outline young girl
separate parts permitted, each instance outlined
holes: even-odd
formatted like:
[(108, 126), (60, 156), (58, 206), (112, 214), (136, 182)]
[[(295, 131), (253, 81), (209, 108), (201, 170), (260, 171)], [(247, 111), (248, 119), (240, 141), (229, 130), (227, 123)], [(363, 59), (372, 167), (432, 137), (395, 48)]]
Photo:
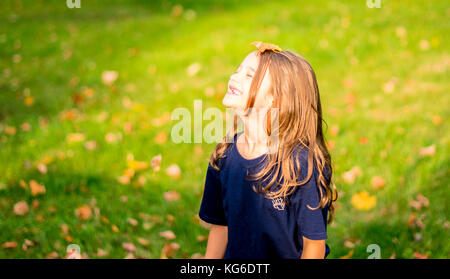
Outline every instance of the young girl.
[[(247, 56), (229, 80), (227, 92), (222, 102), (225, 106), (233, 109), (236, 115), (233, 132), (228, 134), (216, 147), (211, 156), (207, 171), (203, 196), (199, 216), (204, 221), (211, 224), (205, 258), (325, 258), (329, 252), (329, 248), (324, 241), (327, 237), (326, 227), (332, 220), (334, 213), (334, 202), (337, 197), (335, 188), (331, 181), (332, 174), (331, 159), (325, 143), (322, 131), (322, 113), (318, 87), (314, 71), (305, 59), (289, 51), (284, 51), (276, 45), (259, 42), (254, 42), (258, 49)], [(235, 135), (237, 116), (243, 120), (245, 130)], [(274, 133), (277, 137), (277, 145), (274, 150), (272, 140)], [(276, 117), (270, 112), (274, 109), (278, 109)], [(259, 115), (267, 115), (263, 121)], [(279, 125), (274, 125), (276, 119)]]

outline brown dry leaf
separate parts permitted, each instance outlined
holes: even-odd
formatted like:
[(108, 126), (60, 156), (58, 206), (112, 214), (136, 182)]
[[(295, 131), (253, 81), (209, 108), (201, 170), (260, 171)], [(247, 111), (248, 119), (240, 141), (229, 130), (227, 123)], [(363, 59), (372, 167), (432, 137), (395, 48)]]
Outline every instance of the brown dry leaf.
[(146, 177), (143, 175), (139, 175), (137, 179), (134, 183), (133, 185), (139, 187), (140, 187), (144, 186), (147, 181)]
[(159, 154), (155, 156), (151, 159), (151, 165), (152, 169), (156, 172), (160, 170), (160, 167), (162, 159), (162, 155), (160, 154)]
[(115, 225), (113, 224), (111, 227), (112, 231), (115, 232), (119, 232), (119, 228)]
[(359, 140), (360, 144), (364, 145), (368, 143), (368, 139), (365, 137), (361, 137)]
[(166, 192), (164, 192), (164, 198), (165, 200), (170, 202), (177, 201), (180, 199), (180, 195), (177, 191), (173, 190)]
[(24, 189), (28, 189), (28, 184), (22, 179), (20, 179), (19, 184), (19, 186), (23, 188)]
[(419, 194), (416, 196), (416, 200), (411, 200), (409, 205), (417, 210), (421, 210), (421, 209), (429, 206), (429, 200), (421, 194)]
[(30, 240), (26, 239), (25, 238), (23, 245), (22, 243), (22, 248), (25, 252), (28, 248), (29, 247), (34, 246), (34, 242)]
[(373, 176), (371, 180), (371, 182), (373, 189), (378, 190), (384, 187), (385, 185), (386, 184), (384, 179), (380, 176)]
[(123, 128), (124, 132), (127, 134), (131, 134), (133, 130), (133, 124), (130, 122), (125, 122)]
[(45, 256), (46, 259), (57, 259), (59, 258), (59, 254), (55, 251), (54, 251), (50, 253)]
[(144, 238), (138, 238), (137, 240), (142, 246), (146, 247), (150, 245), (150, 241)]
[(31, 125), (27, 122), (23, 122), (20, 127), (21, 127), (21, 130), (24, 131), (30, 131), (31, 129)]
[(69, 143), (75, 143), (82, 142), (86, 139), (86, 135), (81, 133), (71, 133), (66, 136), (66, 141)]
[(64, 224), (60, 225), (60, 226), (62, 234), (67, 235), (69, 232), (69, 226), (67, 224)]
[(355, 166), (350, 170), (346, 172), (345, 171), (342, 175), (343, 180), (350, 184), (354, 183), (356, 177), (362, 175), (362, 172), (359, 166)]
[(106, 85), (111, 85), (115, 82), (118, 77), (118, 73), (115, 71), (104, 71), (102, 74), (102, 82)]
[(34, 180), (30, 180), (29, 183), (30, 189), (33, 196), (35, 196), (41, 194), (45, 194), (46, 190), (45, 186), (38, 183)]
[[(74, 121), (79, 115), (78, 111), (75, 109), (71, 109), (69, 110), (65, 110), (61, 111), (59, 115), (59, 119), (61, 122), (64, 121)], [(46, 123), (45, 125), (47, 125)], [(41, 125), (42, 127), (42, 124)]]
[(176, 236), (172, 231), (168, 230), (169, 231), (160, 232), (160, 236), (169, 240), (172, 240), (176, 238)]
[(33, 200), (31, 205), (33, 209), (38, 209), (39, 207), (39, 201), (37, 200)]
[(168, 123), (170, 120), (171, 119), (170, 114), (169, 112), (165, 112), (163, 115), (158, 118), (153, 119), (152, 122), (153, 126), (159, 127), (164, 125)]
[(32, 106), (34, 103), (34, 98), (31, 96), (26, 96), (24, 100), (25, 105), (28, 106)]
[(164, 144), (167, 140), (168, 136), (166, 132), (164, 131), (162, 131), (158, 133), (155, 137), (155, 142), (158, 144)]
[(95, 257), (104, 257), (109, 255), (109, 252), (106, 251), (99, 248), (98, 247), (97, 253), (94, 254)]
[(413, 253), (413, 255), (415, 259), (428, 259), (428, 254), (426, 253), (422, 254), (417, 251)]
[(330, 132), (331, 136), (336, 136), (338, 134), (339, 130), (339, 126), (337, 125), (333, 125), (331, 128)]
[(137, 226), (138, 225), (138, 221), (135, 219), (131, 218), (127, 218), (127, 222), (131, 225), (133, 226)]
[(127, 175), (122, 175), (124, 176), (120, 176), (118, 179), (119, 183), (125, 185), (126, 185), (130, 184), (130, 180), (131, 181), (129, 176)]
[(187, 70), (187, 74), (190, 76), (194, 76), (195, 75), (199, 72), (201, 68), (201, 64), (197, 62), (194, 63), (188, 66)]
[(174, 179), (178, 179), (181, 178), (181, 171), (178, 165), (176, 164), (171, 164), (166, 170), (166, 174), (170, 177)]
[(350, 250), (348, 254), (345, 255), (340, 257), (340, 259), (350, 259), (352, 256), (354, 252), (353, 248), (352, 250)]
[(417, 215), (413, 213), (412, 213), (409, 218), (407, 222), (407, 225), (411, 227), (416, 227), (422, 230), (425, 228), (425, 224), (422, 221), (420, 217), (417, 217)]
[(90, 207), (88, 207), (90, 206), (85, 204), (77, 208), (75, 212), (77, 217), (81, 220), (86, 220), (92, 217), (92, 211)]
[(84, 148), (85, 146), (86, 150), (91, 151), (96, 150), (98, 147), (98, 145), (96, 141), (95, 140), (91, 140), (86, 142), (85, 141)]
[(175, 251), (177, 251), (180, 247), (180, 245), (176, 243), (170, 243), (163, 246), (161, 254), (161, 259), (166, 259), (172, 257)]
[(18, 247), (18, 246), (17, 242), (13, 241), (9, 242), (6, 242), (2, 244), (2, 248), (10, 249), (14, 249), (14, 248)]
[(191, 257), (191, 259), (203, 259), (204, 257), (205, 256), (200, 253), (194, 253)]
[(136, 251), (136, 248), (133, 243), (122, 243), (122, 247), (126, 250), (130, 252), (132, 252)]
[(65, 235), (64, 238), (67, 242), (73, 242), (73, 237), (70, 235)]
[(208, 236), (204, 235), (199, 235), (199, 237), (198, 235), (196, 239), (198, 242), (202, 242), (207, 240), (208, 238)]
[(9, 135), (15, 135), (16, 133), (16, 128), (13, 126), (5, 126), (4, 128), (4, 132)]
[(40, 172), (43, 174), (46, 174), (47, 172), (47, 166), (45, 164), (39, 163), (38, 165), (37, 163), (37, 168), (39, 171)]
[(25, 215), (29, 210), (28, 203), (27, 205), (26, 201), (22, 200), (23, 201), (20, 201), (15, 204), (13, 209), (15, 214), (18, 215)]
[(419, 154), (423, 157), (428, 156), (432, 156), (434, 155), (436, 150), (436, 147), (433, 143), (433, 145), (426, 147), (421, 148), (419, 152)]
[(440, 125), (442, 122), (442, 118), (438, 115), (434, 115), (432, 119), (432, 120), (435, 125)]

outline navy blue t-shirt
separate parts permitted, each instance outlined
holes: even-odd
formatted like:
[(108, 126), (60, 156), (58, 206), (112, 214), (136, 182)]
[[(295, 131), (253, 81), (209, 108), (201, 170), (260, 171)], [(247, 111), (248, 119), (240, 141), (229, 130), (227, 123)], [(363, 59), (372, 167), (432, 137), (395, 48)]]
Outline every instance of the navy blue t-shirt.
[[(305, 184), (297, 187), (290, 197), (290, 202), (286, 205), (279, 199), (270, 199), (254, 191), (251, 185), (256, 185), (256, 181), (245, 180), (247, 168), (250, 174), (259, 171), (260, 167), (255, 167), (260, 161), (265, 160), (265, 155), (249, 160), (241, 156), (236, 145), (237, 134), (234, 134), (234, 141), (225, 152), (226, 157), (219, 160), (220, 171), (216, 170), (209, 164), (206, 175), (204, 191), (199, 213), (199, 217), (207, 223), (228, 226), (228, 241), (224, 258), (292, 258), (301, 259), (303, 242), (302, 236), (314, 240), (327, 239), (326, 223), (328, 211), (328, 207), (312, 210), (307, 207), (315, 208), (319, 205), (320, 195), (317, 185), (318, 170), (315, 165), (310, 180)], [(302, 148), (299, 155), (301, 169), (299, 181), (307, 177), (307, 148)], [(326, 257), (331, 249), (326, 245)]]

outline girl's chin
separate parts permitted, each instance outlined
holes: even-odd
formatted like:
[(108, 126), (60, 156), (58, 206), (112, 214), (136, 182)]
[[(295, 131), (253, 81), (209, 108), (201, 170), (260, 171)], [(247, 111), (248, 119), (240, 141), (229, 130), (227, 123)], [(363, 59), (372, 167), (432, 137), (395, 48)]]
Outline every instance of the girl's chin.
[(239, 107), (241, 102), (240, 102), (239, 98), (236, 98), (239, 96), (231, 96), (227, 94), (223, 99), (222, 102), (225, 107), (230, 108), (235, 108)]

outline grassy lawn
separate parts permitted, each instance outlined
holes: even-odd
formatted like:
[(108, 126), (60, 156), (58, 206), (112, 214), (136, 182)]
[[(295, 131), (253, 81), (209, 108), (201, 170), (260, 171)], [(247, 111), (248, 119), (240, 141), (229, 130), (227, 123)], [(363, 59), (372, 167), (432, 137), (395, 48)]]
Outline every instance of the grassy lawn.
[[(309, 60), (317, 73), (329, 145), (334, 165), (334, 179), (340, 194), (335, 222), (328, 229), (331, 257), (368, 258), (368, 244), (378, 244), (382, 258), (449, 258), (449, 160), (450, 132), (446, 124), (449, 117), (449, 55), (450, 8), (446, 1), (382, 1), (381, 8), (368, 9), (365, 0), (337, 1), (107, 1), (81, 0), (81, 9), (68, 9), (64, 0), (43, 1), (7, 0), (0, 3), (0, 252), (0, 258), (40, 258), (65, 257), (68, 244), (79, 244), (82, 255), (92, 258), (158, 258), (162, 257), (185, 258), (196, 257), (205, 250), (208, 230), (197, 219), (208, 160), (215, 144), (173, 143), (170, 136), (173, 124), (169, 114), (176, 108), (185, 107), (192, 111), (194, 100), (201, 99), (203, 108), (218, 107), (225, 111), (221, 103), (229, 77), (247, 54), (256, 49), (250, 42), (257, 40), (268, 41), (300, 54)], [(149, 162), (160, 153), (162, 158), (159, 171)]]

